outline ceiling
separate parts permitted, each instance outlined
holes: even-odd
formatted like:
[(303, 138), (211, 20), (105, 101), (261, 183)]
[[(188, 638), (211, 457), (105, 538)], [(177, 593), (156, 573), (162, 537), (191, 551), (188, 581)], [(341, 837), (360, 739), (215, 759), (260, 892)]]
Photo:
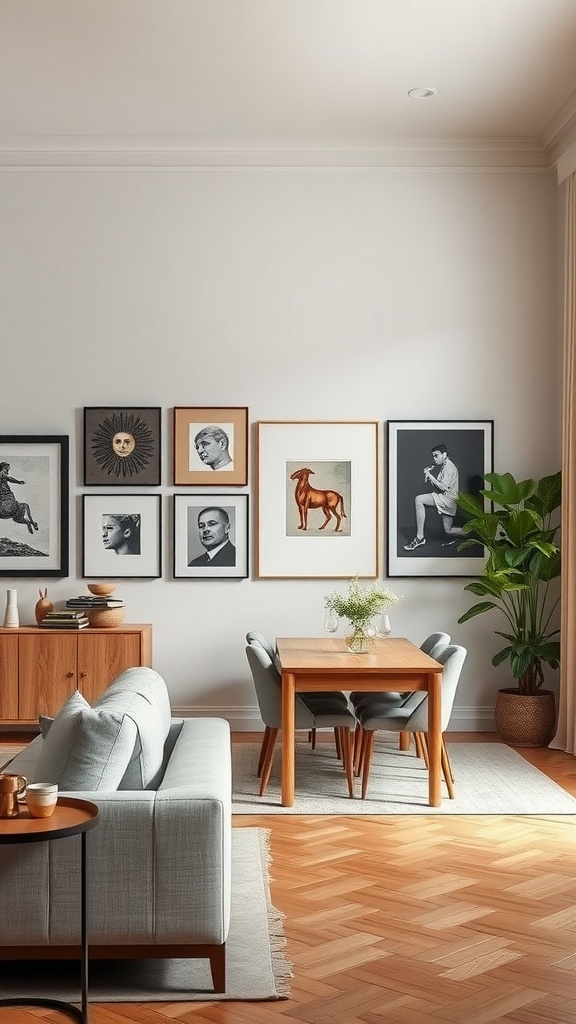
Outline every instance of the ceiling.
[[(576, 0), (0, 0), (0, 147), (5, 151), (55, 144), (79, 147), (147, 139), (150, 147), (203, 144), (217, 149), (251, 140), (253, 145), (339, 141), (341, 145), (409, 146), (419, 139), (441, 147), (463, 140), (491, 140), (492, 145), (515, 138), (549, 151), (576, 121)], [(410, 99), (409, 88), (431, 86), (438, 90), (431, 99)]]

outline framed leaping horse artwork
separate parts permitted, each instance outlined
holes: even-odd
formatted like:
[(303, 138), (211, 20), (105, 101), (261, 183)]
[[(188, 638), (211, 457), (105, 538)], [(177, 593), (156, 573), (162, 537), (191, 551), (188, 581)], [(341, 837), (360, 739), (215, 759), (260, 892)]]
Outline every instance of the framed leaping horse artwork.
[(258, 426), (258, 521), (257, 574), (258, 578), (349, 578), (356, 575), (374, 579), (378, 572), (378, 423), (373, 421), (259, 421)]
[(68, 575), (69, 544), (69, 437), (60, 435), (36, 435), (32, 436), (0, 435), (0, 577), (64, 577)]

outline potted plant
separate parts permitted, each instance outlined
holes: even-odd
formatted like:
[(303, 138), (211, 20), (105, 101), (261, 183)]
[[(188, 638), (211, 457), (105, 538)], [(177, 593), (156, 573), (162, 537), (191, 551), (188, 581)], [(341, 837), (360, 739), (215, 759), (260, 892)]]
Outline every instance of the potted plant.
[[(458, 506), (470, 516), (462, 531), (470, 536), (459, 544), (459, 549), (482, 542), (487, 554), (483, 573), (463, 588), (483, 599), (467, 610), (457, 621), (463, 623), (480, 614), (497, 610), (506, 622), (504, 629), (494, 631), (507, 642), (491, 659), (494, 667), (508, 661), (516, 685), (499, 690), (495, 710), (496, 727), (505, 741), (516, 746), (547, 746), (554, 734), (556, 718), (554, 692), (543, 688), (544, 678), (543, 663), (556, 670), (559, 666), (560, 644), (555, 612), (559, 602), (558, 588), (552, 584), (560, 575), (560, 550), (555, 541), (560, 524), (561, 486), (561, 476), (559, 472), (538, 480), (516, 481), (512, 474), (489, 473), (485, 477), (490, 489), (481, 490), (479, 496), (462, 493), (458, 496)], [(490, 501), (490, 511), (485, 509), (483, 499)]]
[[(349, 653), (364, 653), (371, 648), (372, 638), (367, 631), (373, 618), (389, 607), (399, 602), (400, 598), (390, 590), (375, 583), (363, 587), (359, 582), (358, 575), (349, 580), (347, 595), (334, 592), (325, 597), (325, 608), (337, 616), (347, 618), (351, 626), (351, 634), (345, 638)], [(332, 626), (327, 623), (326, 628), (332, 632)], [(337, 629), (337, 618), (333, 626)]]

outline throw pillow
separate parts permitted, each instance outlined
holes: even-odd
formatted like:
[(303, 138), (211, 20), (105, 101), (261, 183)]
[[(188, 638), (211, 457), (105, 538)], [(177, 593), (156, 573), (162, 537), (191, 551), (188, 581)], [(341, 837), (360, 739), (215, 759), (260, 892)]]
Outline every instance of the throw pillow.
[(118, 787), (120, 790), (155, 789), (162, 778), (164, 761), (164, 746), (170, 729), (171, 713), (169, 697), (165, 681), (157, 672), (148, 667), (134, 667), (124, 671), (113, 681), (93, 705), (94, 709), (121, 710), (133, 720), (136, 730), (136, 742), (125, 773)]
[(136, 737), (136, 728), (132, 719), (121, 712), (92, 709), (80, 692), (76, 690), (67, 700), (51, 724), (42, 745), (35, 771), (35, 778), (40, 781), (57, 783), (61, 791), (81, 791), (116, 790), (125, 772), (134, 748)]

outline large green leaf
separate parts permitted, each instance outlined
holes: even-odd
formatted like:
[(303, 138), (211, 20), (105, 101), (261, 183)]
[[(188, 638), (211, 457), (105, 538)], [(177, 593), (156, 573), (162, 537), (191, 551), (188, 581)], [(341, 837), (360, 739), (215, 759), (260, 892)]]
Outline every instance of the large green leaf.
[(492, 602), (485, 601), (487, 602), (480, 602), (472, 606), (458, 619), (458, 623), (462, 623), (470, 619), (491, 609), (498, 609), (500, 606)]

